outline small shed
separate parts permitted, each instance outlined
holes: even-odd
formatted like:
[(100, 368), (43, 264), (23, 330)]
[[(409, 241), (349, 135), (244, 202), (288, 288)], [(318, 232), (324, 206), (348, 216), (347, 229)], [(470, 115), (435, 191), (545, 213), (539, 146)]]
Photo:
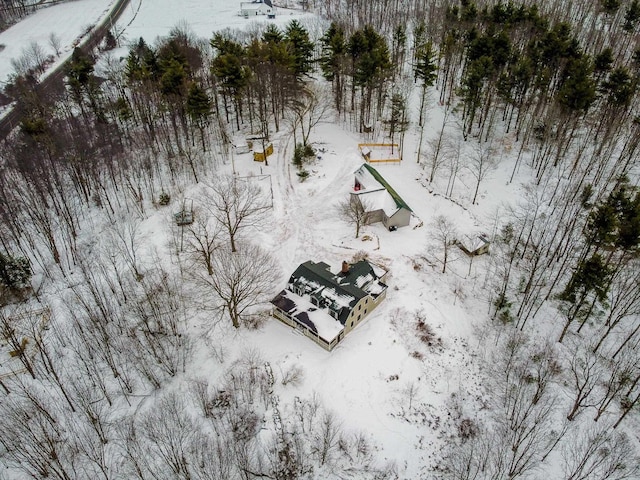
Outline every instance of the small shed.
[(251, 149), (248, 143), (244, 142), (245, 143), (238, 143), (233, 145), (236, 154), (243, 154), (250, 153)]
[(184, 226), (192, 224), (194, 220), (193, 219), (193, 212), (188, 210), (183, 210), (173, 215), (175, 219), (177, 227), (178, 226)]
[(457, 240), (457, 244), (461, 250), (465, 253), (470, 256), (476, 256), (488, 253), (489, 252), (490, 242), (483, 234), (472, 236), (467, 236), (461, 239)]
[(272, 155), (274, 151), (273, 145), (274, 144), (270, 143), (265, 146), (265, 147), (264, 151), (256, 149), (253, 154), (254, 160), (255, 161), (263, 162), (268, 156)]
[(191, 201), (190, 209), (186, 207), (186, 201), (183, 201), (183, 206), (182, 210), (174, 214), (174, 218), (177, 226), (183, 226), (190, 225), (194, 222), (193, 201)]

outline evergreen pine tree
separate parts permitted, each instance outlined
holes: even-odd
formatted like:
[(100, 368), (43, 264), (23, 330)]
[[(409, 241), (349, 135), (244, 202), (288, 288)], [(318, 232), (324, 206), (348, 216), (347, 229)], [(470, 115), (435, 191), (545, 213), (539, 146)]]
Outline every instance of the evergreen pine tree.
[(187, 95), (186, 110), (192, 121), (200, 131), (202, 146), (205, 151), (206, 149), (206, 145), (204, 131), (205, 126), (208, 124), (211, 113), (211, 100), (203, 87), (196, 83), (192, 83), (189, 88)]
[(415, 53), (416, 62), (414, 66), (414, 76), (416, 80), (420, 80), (422, 83), (419, 116), (419, 126), (422, 126), (423, 122), (423, 117), (424, 105), (427, 87), (433, 86), (437, 77), (437, 68), (434, 50), (431, 42), (426, 42), (425, 44), (420, 46), (419, 51)]
[(596, 96), (596, 83), (592, 76), (593, 70), (593, 66), (587, 56), (581, 56), (570, 61), (564, 74), (564, 80), (558, 91), (557, 96), (558, 102), (564, 107), (573, 112), (586, 112), (595, 100)]
[(308, 33), (297, 20), (292, 20), (287, 26), (285, 33), (286, 40), (291, 46), (294, 60), (293, 65), (295, 75), (298, 79), (307, 74), (312, 70), (312, 57), (314, 48), (313, 44), (309, 39)]
[(332, 23), (321, 39), (322, 51), (319, 61), (321, 70), (324, 78), (332, 83), (334, 96), (335, 106), (338, 111), (342, 111), (342, 106), (344, 94), (344, 78), (346, 63), (347, 45), (344, 30), (335, 23)]
[(23, 288), (29, 283), (32, 273), (29, 261), (23, 257), (15, 257), (0, 253), (0, 284), (8, 288), (13, 289)]
[(623, 26), (624, 30), (629, 33), (635, 30), (640, 19), (640, 1), (636, 0), (632, 0), (627, 9), (625, 13), (625, 20)]

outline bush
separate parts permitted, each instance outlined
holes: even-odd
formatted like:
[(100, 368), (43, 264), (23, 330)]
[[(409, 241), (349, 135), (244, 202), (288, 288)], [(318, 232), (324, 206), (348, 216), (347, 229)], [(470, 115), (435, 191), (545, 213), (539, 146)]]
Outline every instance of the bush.
[(171, 200), (171, 199), (170, 195), (164, 192), (160, 194), (158, 204), (159, 202), (159, 205), (165, 206), (169, 204)]
[(420, 313), (416, 313), (416, 329), (417, 337), (424, 343), (430, 347), (442, 347), (442, 339), (436, 335), (431, 326), (426, 323), (425, 322)]
[(297, 173), (298, 177), (299, 177), (301, 182), (303, 182), (309, 176), (309, 172), (308, 171), (303, 169), (298, 172)]
[(304, 162), (304, 156), (303, 147), (301, 144), (297, 144), (294, 150), (293, 163), (295, 165), (299, 168), (302, 168), (302, 166)]
[(310, 158), (314, 157), (315, 153), (311, 145), (305, 145), (298, 143), (294, 150), (293, 164), (297, 166), (298, 168), (302, 168), (306, 160)]
[(311, 145), (308, 144), (303, 147), (303, 154), (305, 158), (315, 157), (315, 153)]
[(104, 50), (108, 51), (111, 50), (115, 49), (117, 45), (116, 39), (111, 31), (107, 31), (104, 38)]
[(28, 259), (24, 257), (13, 257), (6, 255), (0, 254), (0, 284), (11, 289), (15, 289), (24, 288), (30, 281), (32, 274), (31, 266)]
[(422, 360), (424, 359), (424, 355), (421, 352), (417, 351), (413, 351), (410, 355), (411, 357), (416, 359), (418, 360)]
[(512, 304), (506, 296), (502, 293), (500, 293), (493, 303), (496, 310), (495, 317), (498, 318), (501, 323), (506, 325), (507, 324), (513, 323), (513, 318), (511, 312), (511, 308)]
[(304, 378), (304, 370), (298, 365), (292, 365), (288, 370), (282, 373), (282, 378), (281, 383), (285, 386), (289, 384), (296, 386), (300, 385)]
[(245, 327), (250, 330), (258, 330), (262, 328), (267, 321), (268, 315), (265, 311), (260, 313), (253, 314), (242, 317), (242, 320)]
[(458, 435), (464, 442), (472, 438), (476, 437), (479, 432), (479, 428), (474, 421), (468, 418), (464, 418), (460, 423), (458, 427)]
[(361, 250), (359, 250), (353, 255), (352, 259), (352, 263), (356, 263), (363, 260), (368, 260), (369, 258), (369, 253), (365, 251)]

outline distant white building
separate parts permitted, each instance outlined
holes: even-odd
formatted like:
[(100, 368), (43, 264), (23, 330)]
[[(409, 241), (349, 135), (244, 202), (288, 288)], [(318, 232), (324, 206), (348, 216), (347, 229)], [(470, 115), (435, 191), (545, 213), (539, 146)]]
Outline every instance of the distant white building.
[(275, 9), (272, 4), (271, 0), (255, 0), (251, 2), (241, 2), (240, 16), (248, 17), (260, 15), (266, 15), (270, 17), (275, 16)]

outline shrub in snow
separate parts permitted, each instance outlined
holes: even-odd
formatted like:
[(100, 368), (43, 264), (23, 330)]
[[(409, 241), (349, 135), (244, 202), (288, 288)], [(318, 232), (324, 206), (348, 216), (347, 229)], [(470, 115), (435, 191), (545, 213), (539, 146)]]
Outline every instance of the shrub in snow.
[(468, 418), (464, 418), (460, 423), (458, 427), (458, 434), (461, 439), (464, 442), (472, 438), (475, 438), (479, 432), (479, 429), (477, 425), (473, 420)]
[(419, 313), (416, 313), (416, 329), (419, 339), (424, 343), (431, 347), (442, 347), (442, 339), (436, 335), (432, 328), (427, 324), (424, 321)]
[(7, 255), (0, 254), (0, 284), (11, 289), (15, 289), (24, 288), (29, 283), (32, 273), (30, 264), (28, 259), (24, 257), (14, 257)]
[(291, 365), (287, 370), (282, 373), (282, 378), (281, 383), (286, 386), (286, 385), (290, 384), (293, 386), (298, 386), (303, 381), (304, 377), (304, 370), (298, 365)]
[(159, 205), (164, 206), (168, 205), (170, 203), (171, 199), (170, 195), (164, 192), (160, 194), (159, 199), (158, 201)]

